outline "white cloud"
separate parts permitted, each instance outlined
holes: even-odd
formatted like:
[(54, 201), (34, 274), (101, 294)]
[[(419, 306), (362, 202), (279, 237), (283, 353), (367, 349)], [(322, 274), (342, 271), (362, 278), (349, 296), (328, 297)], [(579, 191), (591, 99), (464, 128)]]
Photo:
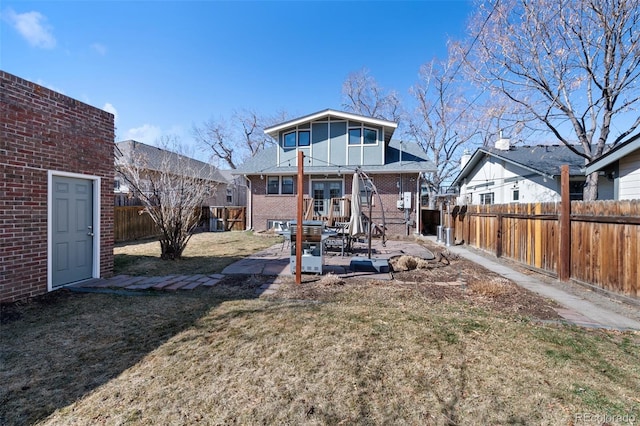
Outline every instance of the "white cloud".
[(117, 125), (118, 119), (118, 113), (116, 108), (110, 103), (106, 103), (103, 107), (102, 109), (114, 115), (114, 121), (115, 125)]
[(162, 133), (160, 128), (156, 126), (149, 124), (145, 124), (139, 127), (130, 129), (125, 132), (125, 140), (132, 139), (141, 142), (153, 145), (161, 137)]
[(107, 51), (107, 47), (104, 45), (100, 43), (93, 43), (92, 45), (91, 43), (91, 48), (99, 54), (99, 55), (104, 56), (106, 55)]
[(52, 32), (52, 28), (46, 24), (47, 17), (38, 12), (34, 11), (23, 13), (17, 13), (12, 9), (6, 9), (6, 15), (7, 19), (12, 26), (24, 37), (31, 46), (47, 49), (53, 49), (56, 45), (56, 40)]

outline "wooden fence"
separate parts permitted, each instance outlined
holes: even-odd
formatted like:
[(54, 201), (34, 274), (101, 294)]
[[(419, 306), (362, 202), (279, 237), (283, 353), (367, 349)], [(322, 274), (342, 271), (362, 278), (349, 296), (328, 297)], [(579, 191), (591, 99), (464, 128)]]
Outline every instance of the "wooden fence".
[(216, 219), (221, 229), (209, 229), (212, 231), (244, 231), (246, 228), (246, 207), (242, 206), (215, 206), (213, 207), (203, 208), (203, 220), (207, 223), (212, 224), (211, 219)]
[(524, 264), (530, 267), (558, 275), (564, 266), (572, 279), (635, 298), (640, 298), (640, 200), (626, 201), (604, 201), (588, 202), (574, 201), (570, 203), (568, 235), (568, 255), (560, 256), (561, 242), (560, 224), (561, 214), (561, 203), (455, 206), (443, 225), (453, 227), (453, 235), (457, 243), (463, 243)]
[(121, 242), (128, 241), (156, 236), (160, 233), (156, 225), (148, 214), (140, 214), (144, 207), (140, 206), (114, 206), (114, 236), (115, 242)]
[[(157, 227), (148, 214), (140, 214), (144, 207), (140, 206), (114, 206), (114, 237), (116, 242), (132, 241), (138, 239), (154, 237), (160, 233)], [(203, 207), (199, 230), (204, 231), (219, 231), (242, 230), (246, 230), (246, 207), (228, 207)], [(220, 229), (211, 228), (211, 223), (216, 224), (220, 223)], [(217, 220), (211, 221), (212, 218)]]

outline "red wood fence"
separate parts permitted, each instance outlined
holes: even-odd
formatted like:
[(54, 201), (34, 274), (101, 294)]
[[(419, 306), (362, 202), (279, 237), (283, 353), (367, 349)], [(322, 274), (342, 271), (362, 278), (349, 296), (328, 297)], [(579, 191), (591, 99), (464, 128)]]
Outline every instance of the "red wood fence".
[(625, 201), (602, 201), (590, 202), (574, 201), (570, 203), (569, 224), (567, 235), (568, 254), (561, 255), (561, 235), (560, 231), (561, 203), (456, 206), (451, 212), (450, 222), (456, 242), (466, 244), (522, 263), (530, 267), (548, 272), (561, 278), (562, 267), (567, 268), (568, 274), (572, 279), (618, 293), (640, 298), (640, 200)]

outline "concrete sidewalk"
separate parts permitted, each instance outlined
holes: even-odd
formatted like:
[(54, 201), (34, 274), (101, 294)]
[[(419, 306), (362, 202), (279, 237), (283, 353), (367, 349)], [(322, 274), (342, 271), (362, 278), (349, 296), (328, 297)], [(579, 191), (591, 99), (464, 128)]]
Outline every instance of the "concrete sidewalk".
[[(557, 309), (559, 314), (569, 322), (582, 326), (594, 328), (604, 328), (620, 330), (640, 330), (640, 321), (624, 316), (602, 306), (597, 305), (579, 296), (565, 291), (555, 286), (546, 283), (530, 275), (526, 275), (492, 259), (487, 255), (479, 255), (461, 246), (451, 246), (447, 247), (437, 242), (435, 237), (422, 237), (447, 249), (451, 252), (474, 262), (496, 273), (537, 294), (555, 301), (565, 308)], [(605, 294), (596, 297), (606, 298)]]

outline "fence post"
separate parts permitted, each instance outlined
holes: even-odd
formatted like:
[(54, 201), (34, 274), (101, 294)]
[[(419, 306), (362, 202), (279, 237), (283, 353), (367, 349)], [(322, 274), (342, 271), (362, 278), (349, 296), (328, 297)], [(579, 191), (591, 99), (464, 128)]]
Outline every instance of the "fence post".
[(497, 222), (496, 243), (496, 257), (501, 257), (502, 253), (502, 214), (498, 213), (496, 217)]
[(570, 221), (571, 207), (569, 187), (569, 165), (561, 165), (561, 199), (560, 226), (559, 256), (558, 263), (558, 278), (562, 281), (568, 281), (570, 277), (571, 273), (570, 267), (571, 263), (571, 234), (570, 229), (571, 225)]

